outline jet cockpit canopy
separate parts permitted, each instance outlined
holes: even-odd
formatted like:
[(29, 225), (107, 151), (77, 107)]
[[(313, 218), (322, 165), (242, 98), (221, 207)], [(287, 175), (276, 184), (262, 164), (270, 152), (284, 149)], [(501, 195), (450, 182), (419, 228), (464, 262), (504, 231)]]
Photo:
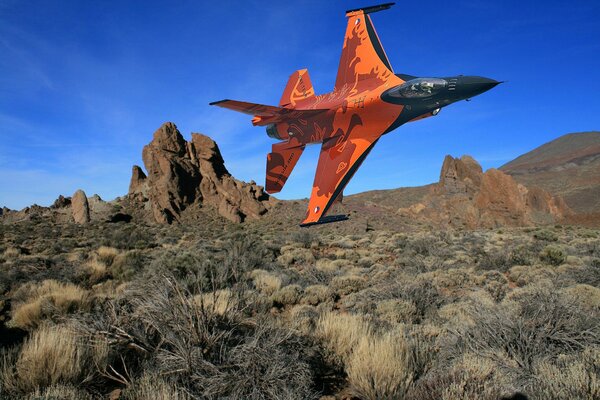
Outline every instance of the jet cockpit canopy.
[(388, 94), (393, 97), (399, 98), (410, 99), (425, 98), (430, 97), (440, 92), (440, 91), (448, 86), (448, 82), (446, 80), (439, 78), (417, 78), (405, 82), (389, 91)]

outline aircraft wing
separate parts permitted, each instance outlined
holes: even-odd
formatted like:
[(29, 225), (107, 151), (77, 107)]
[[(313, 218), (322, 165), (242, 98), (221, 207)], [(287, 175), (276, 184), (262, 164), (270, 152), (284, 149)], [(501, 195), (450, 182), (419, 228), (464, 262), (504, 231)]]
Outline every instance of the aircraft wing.
[(359, 117), (355, 115), (351, 120), (348, 130), (340, 136), (336, 136), (323, 143), (314, 180), (312, 193), (310, 198), (306, 217), (300, 226), (307, 226), (320, 223), (330, 222), (341, 219), (337, 217), (324, 217), (336, 200), (378, 140), (382, 133), (368, 135), (360, 134), (353, 128), (362, 124)]
[(256, 116), (253, 120), (253, 125), (263, 125), (301, 118), (307, 118), (328, 111), (323, 109), (299, 109), (280, 107), (227, 99), (210, 103), (208, 104), (229, 109), (246, 114)]

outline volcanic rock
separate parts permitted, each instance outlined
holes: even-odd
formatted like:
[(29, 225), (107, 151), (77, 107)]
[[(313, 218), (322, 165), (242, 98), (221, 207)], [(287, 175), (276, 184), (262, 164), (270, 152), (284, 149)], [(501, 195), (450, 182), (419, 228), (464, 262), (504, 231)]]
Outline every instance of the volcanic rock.
[(263, 192), (263, 188), (253, 183), (242, 182), (232, 177), (226, 168), (218, 146), (210, 137), (194, 132), (191, 141), (185, 141), (175, 124), (169, 122), (162, 125), (154, 134), (153, 140), (143, 148), (143, 162), (148, 173), (146, 178), (140, 168), (134, 166), (130, 186), (129, 197), (146, 190), (154, 220), (159, 223), (169, 223), (180, 220), (183, 211), (193, 205), (197, 207), (208, 206), (214, 207), (220, 215), (234, 222), (241, 222), (248, 218), (255, 219), (266, 213), (270, 197)]
[(146, 180), (146, 175), (140, 167), (135, 164), (132, 168), (132, 174), (129, 187), (128, 194), (140, 193), (145, 186)]
[(50, 207), (52, 209), (56, 209), (63, 208), (67, 207), (71, 205), (71, 198), (67, 197), (66, 198), (62, 195), (59, 195), (59, 196), (53, 203)]
[(409, 207), (398, 210), (400, 214), (418, 216), (433, 222), (471, 228), (481, 227), (522, 226), (538, 223), (550, 223), (559, 221), (571, 214), (571, 210), (561, 198), (550, 194), (539, 187), (528, 188), (518, 183), (510, 176), (496, 169), (489, 169), (484, 174), (481, 167), (472, 157), (464, 156), (457, 158), (446, 156), (442, 168), (439, 181), (420, 202)]
[(90, 211), (87, 197), (83, 190), (77, 190), (72, 197), (71, 201), (72, 211), (72, 215), (75, 222), (79, 224), (85, 224), (90, 222)]

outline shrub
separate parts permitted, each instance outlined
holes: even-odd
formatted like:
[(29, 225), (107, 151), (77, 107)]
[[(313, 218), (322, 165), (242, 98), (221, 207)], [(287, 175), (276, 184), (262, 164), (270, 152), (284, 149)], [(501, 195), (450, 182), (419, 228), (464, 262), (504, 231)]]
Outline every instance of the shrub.
[(309, 363), (309, 356), (304, 352), (309, 346), (291, 330), (277, 326), (267, 317), (253, 317), (258, 311), (250, 294), (243, 291), (243, 286), (231, 288), (232, 301), (224, 312), (201, 297), (195, 296), (173, 277), (166, 275), (132, 283), (122, 298), (111, 300), (102, 318), (96, 317), (82, 323), (91, 335), (105, 337), (111, 341), (111, 354), (118, 354), (131, 377), (142, 369), (177, 383), (177, 392), (186, 392), (195, 398), (314, 399), (313, 381)]
[(251, 272), (250, 276), (254, 283), (254, 287), (262, 293), (266, 295), (270, 295), (281, 288), (282, 284), (282, 281), (280, 277), (261, 269), (256, 269)]
[(567, 256), (563, 249), (559, 247), (555, 246), (546, 246), (540, 254), (540, 260), (554, 266), (562, 265), (566, 260)]
[(554, 232), (550, 230), (541, 230), (534, 233), (533, 236), (535, 239), (545, 241), (552, 242), (556, 242), (558, 239), (558, 235)]
[(71, 385), (56, 384), (42, 389), (38, 388), (26, 397), (27, 400), (92, 400), (94, 397), (88, 393)]
[(276, 291), (271, 297), (273, 303), (279, 306), (285, 306), (297, 304), (302, 296), (302, 288), (298, 285), (294, 285), (296, 284), (286, 286)]
[(583, 399), (595, 399), (600, 398), (600, 381), (598, 378), (600, 375), (600, 350), (597, 348), (590, 348), (585, 350), (582, 354), (568, 355), (562, 356), (555, 362), (544, 361), (535, 367), (535, 378), (530, 392), (532, 399), (553, 399), (560, 400)]
[(418, 311), (416, 306), (410, 301), (399, 299), (391, 299), (382, 301), (377, 304), (377, 312), (380, 317), (391, 323), (398, 323), (402, 322), (407, 323), (412, 323), (416, 319)]
[(312, 234), (309, 230), (305, 229), (300, 230), (292, 233), (290, 236), (291, 241), (301, 244), (303, 248), (310, 248), (311, 245), (314, 239), (313, 235)]
[(144, 373), (141, 377), (134, 380), (130, 386), (126, 387), (119, 398), (123, 398), (125, 400), (187, 400), (193, 398), (186, 391), (178, 389), (177, 386), (172, 383), (166, 381), (165, 378), (155, 374), (149, 373)]
[(329, 302), (334, 300), (335, 294), (328, 286), (322, 285), (312, 285), (305, 288), (303, 296), (301, 302), (304, 304), (314, 305), (315, 306), (321, 303)]
[(118, 254), (113, 261), (108, 269), (112, 277), (120, 281), (127, 281), (133, 279), (138, 274), (142, 272), (143, 268), (147, 261), (147, 260), (142, 251), (138, 250), (130, 250), (123, 253)]
[(450, 369), (438, 369), (427, 374), (412, 387), (407, 394), (406, 400), (496, 400), (501, 399), (503, 394), (516, 394), (502, 372), (497, 365), (489, 360), (468, 353), (463, 356)]
[(591, 313), (582, 307), (571, 297), (559, 292), (552, 285), (538, 285), (514, 290), (500, 303), (484, 302), (475, 297), (464, 310), (473, 323), (467, 324), (458, 322), (455, 327), (450, 329), (449, 341), (443, 345), (444, 351), (455, 358), (468, 350), (495, 361), (526, 379), (530, 378), (534, 366), (541, 357), (551, 359), (560, 354), (581, 351), (587, 346), (596, 346), (600, 344), (600, 312)]
[(398, 334), (388, 333), (380, 337), (362, 337), (350, 358), (347, 368), (348, 380), (357, 396), (366, 400), (392, 400), (404, 397), (415, 375), (415, 362), (412, 350), (404, 337)]
[(343, 276), (338, 276), (332, 279), (330, 285), (333, 290), (339, 295), (347, 295), (351, 293), (357, 292), (363, 289), (367, 286), (366, 280), (362, 277), (354, 275), (347, 275)]

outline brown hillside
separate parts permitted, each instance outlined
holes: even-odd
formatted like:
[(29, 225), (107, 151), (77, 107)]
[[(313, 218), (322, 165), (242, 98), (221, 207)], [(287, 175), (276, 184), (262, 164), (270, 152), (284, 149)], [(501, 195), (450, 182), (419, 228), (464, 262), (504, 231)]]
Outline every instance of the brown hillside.
[(538, 186), (555, 195), (560, 195), (572, 209), (578, 213), (600, 213), (600, 132), (584, 132), (564, 135), (529, 152), (502, 166), (500, 170), (513, 176), (518, 182), (528, 186)]

